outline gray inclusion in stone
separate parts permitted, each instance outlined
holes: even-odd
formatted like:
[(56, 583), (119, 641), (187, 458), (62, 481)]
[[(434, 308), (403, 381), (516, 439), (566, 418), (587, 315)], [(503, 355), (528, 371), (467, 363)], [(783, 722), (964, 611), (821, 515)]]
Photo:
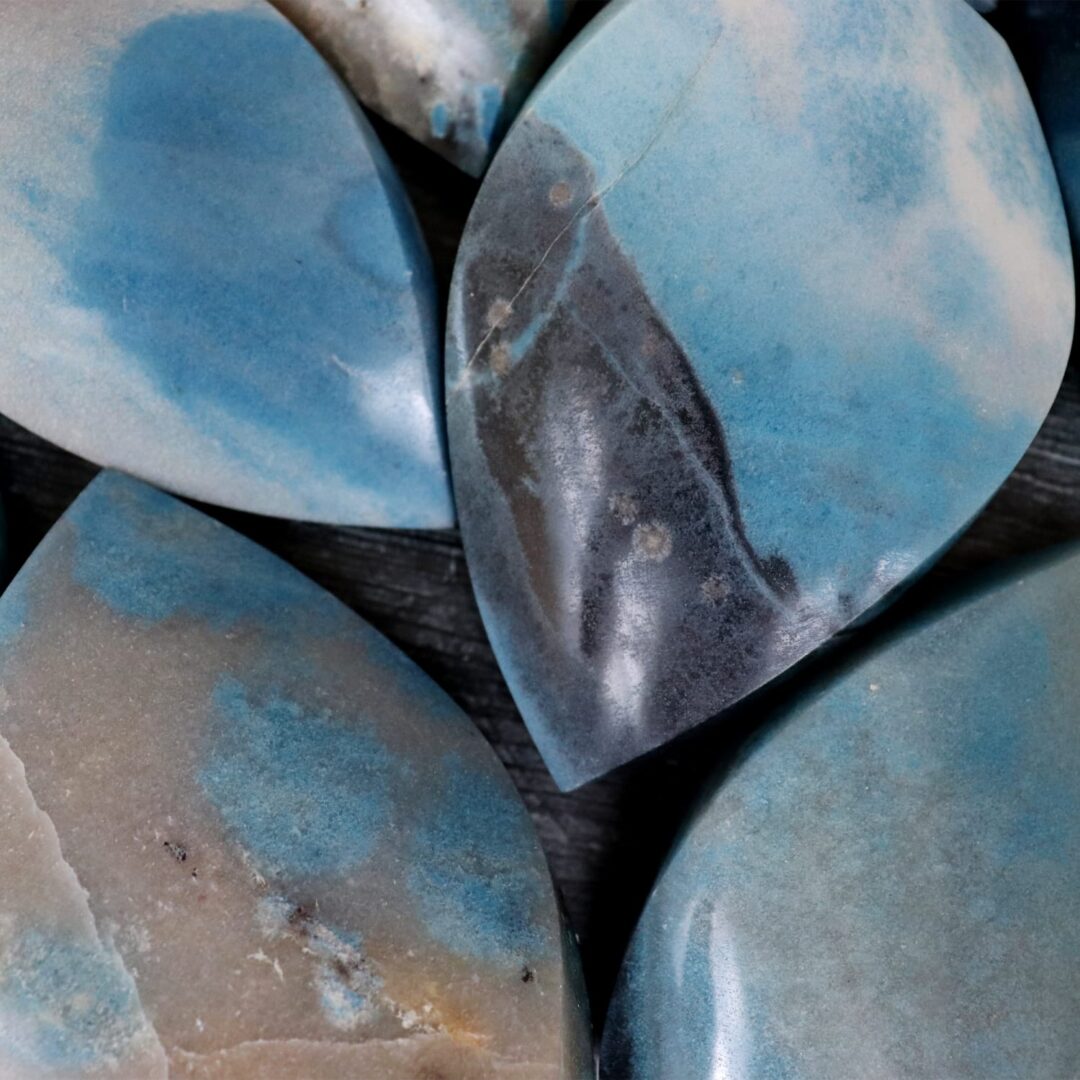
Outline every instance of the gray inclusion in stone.
[(623, 0), (588, 27), (529, 101), (491, 166), (462, 240), (450, 302), (446, 364), (448, 429), (462, 533), (484, 622), (513, 696), (559, 785), (573, 787), (658, 746), (745, 698), (882, 604), (931, 563), (975, 515), (1028, 447), (1059, 387), (1073, 331), (1074, 285), (1062, 202), (1031, 102), (1008, 49), (962, 0), (826, 0), (816, 5), (770, 0)]
[[(581, 213), (581, 194), (596, 189), (586, 161), (557, 131), (529, 115), (499, 161), (498, 187), (491, 191), (457, 287), (469, 297), (496, 297), (502, 281), (519, 279), (536, 263), (527, 303), (517, 303), (495, 336), (489, 334), (492, 312), (473, 302), (464, 310), (463, 340), (483, 343), (471, 380), (471, 418), (456, 401), (451, 413), (458, 464), (457, 483), (481, 529), (469, 529), (470, 556), (483, 570), (481, 604), (491, 595), (512, 612), (514, 630), (489, 620), (488, 629), (497, 646), (523, 630), (540, 648), (523, 696), (548, 709), (555, 693), (563, 700), (558, 712), (592, 720), (560, 731), (561, 745), (534, 727), (534, 736), (560, 782), (596, 768), (597, 740), (605, 740), (604, 760), (631, 758), (641, 734), (606, 703), (613, 690), (640, 699), (631, 707), (664, 738), (676, 733), (675, 715), (710, 711), (716, 687), (695, 677), (703, 657), (710, 657), (713, 677), (736, 697), (757, 685), (767, 659), (761, 651), (796, 583), (783, 559), (758, 555), (743, 530), (723, 431), (688, 359), (637, 281), (636, 272), (611, 235), (602, 210)], [(568, 671), (559, 666), (559, 644), (549, 627), (579, 639), (582, 664)], [(543, 208), (544, 225), (514, 209), (520, 203)], [(680, 640), (679, 650), (655, 650), (653, 641)], [(561, 243), (545, 254), (545, 238), (558, 232)], [(686, 519), (697, 523), (692, 531), (676, 531)]]
[(553, 887), (527, 811), (485, 741), (451, 700), (396, 649), (337, 600), (269, 553), (199, 512), (138, 481), (104, 471), (77, 499), (0, 598), (0, 865), (21, 868), (0, 887), (0, 1076), (237, 1076), (474, 1080), (582, 1080), (589, 1068), (587, 1009)]
[(1080, 667), (1080, 548), (1022, 565), (849, 663), (769, 724), (715, 783), (676, 846), (640, 920), (622, 970), (603, 1040), (602, 1074), (607, 1080), (877, 1077), (1074, 1077), (1080, 1070), (1080, 858)]

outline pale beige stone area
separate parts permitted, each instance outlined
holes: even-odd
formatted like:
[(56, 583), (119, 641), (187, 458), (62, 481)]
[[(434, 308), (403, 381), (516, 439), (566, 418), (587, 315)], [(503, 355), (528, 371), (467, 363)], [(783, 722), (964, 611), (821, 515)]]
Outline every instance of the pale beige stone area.
[(545, 1080), (553, 1075), (549, 1065), (494, 1060), (481, 1052), (459, 1045), (446, 1035), (420, 1034), (403, 1039), (385, 1041), (375, 1040), (360, 1046), (292, 1041), (243, 1044), (213, 1055), (177, 1055), (173, 1062), (173, 1075), (198, 1080), (231, 1080), (235, 1077), (316, 1077), (320, 1080), (437, 1080), (453, 1077), (474, 1080)]
[[(18, 1072), (0, 1060), (2, 1077), (196, 1077), (211, 1080), (335, 1080), (578, 1080), (588, 1074), (587, 1023), (575, 1001), (555, 898), (535, 915), (536, 955), (527, 957), (528, 970), (454, 950), (427, 931), (410, 882), (408, 837), (413, 806), (428, 798), (442, 761), (475, 753), (454, 724), (434, 724), (400, 680), (374, 677), (361, 641), (300, 632), (288, 637), (289, 663), (267, 661), (282, 644), (281, 633), (251, 620), (219, 626), (183, 611), (155, 621), (118, 613), (73, 574), (77, 530), (63, 521), (50, 537), (48, 573), (37, 573), (20, 635), (6, 645), (0, 666), (0, 732), (6, 740), (0, 760), (0, 852), (7, 867), (0, 892), (0, 958), (9, 927), (27, 915), (96, 949), (129, 989), (138, 1022), (124, 1019), (100, 1069)], [(222, 721), (213, 715), (214, 692), (222, 677), (277, 680), (275, 690), (313, 714), (394, 716), (378, 730), (385, 753), (408, 761), (404, 773), (415, 794), (391, 811), (362, 864), (342, 872), (274, 875), (232, 832), (201, 781)], [(14, 1012), (0, 970), (0, 1047)], [(542, 855), (521, 858), (546, 876)]]
[[(139, 1004), (136, 989), (114, 949), (100, 939), (84, 893), (70, 867), (64, 862), (55, 830), (47, 816), (39, 810), (26, 783), (24, 770), (6, 742), (0, 737), (0, 1075), (9, 1080), (140, 1077), (150, 1080), (167, 1075), (165, 1054)], [(64, 1029), (93, 1024), (92, 1059), (79, 1052), (64, 1035)], [(103, 980), (114, 984), (124, 1008), (103, 1011), (92, 995)], [(51, 1067), (43, 1068), (34, 1060), (43, 1056), (53, 1059)], [(42, 1018), (40, 1004), (49, 997), (48, 1015)], [(71, 976), (72, 960), (78, 970)]]

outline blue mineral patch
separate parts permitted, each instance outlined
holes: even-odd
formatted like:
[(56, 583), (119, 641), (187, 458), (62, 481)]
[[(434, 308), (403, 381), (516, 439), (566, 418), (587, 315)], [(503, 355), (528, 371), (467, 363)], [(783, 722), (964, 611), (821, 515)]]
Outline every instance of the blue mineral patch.
[(439, 102), (432, 107), (430, 117), (431, 132), (434, 137), (440, 139), (446, 138), (451, 128), (451, 119), (448, 106), (443, 102)]
[[(708, 139), (691, 144), (679, 124), (679, 87), (663, 88), (673, 112), (647, 116), (631, 140), (623, 128), (624, 113), (570, 109), (588, 83), (626, 89), (615, 50), (591, 50), (588, 64), (567, 65), (534, 106), (538, 114), (572, 136), (594, 167), (606, 217), (640, 272), (642, 285), (690, 356), (728, 438), (734, 481), (749, 538), (758, 551), (782, 555), (807, 593), (829, 578), (847, 596), (875, 595), (876, 561), (894, 551), (899, 521), (905, 537), (932, 535), (942, 521), (967, 519), (979, 509), (970, 492), (987, 490), (987, 462), (1015, 462), (1031, 438), (1031, 419), (1021, 407), (1013, 415), (985, 416), (939, 351), (929, 346), (910, 311), (866, 305), (869, 282), (855, 279), (823, 300), (807, 270), (825, 242), (853, 221), (884, 244), (908, 210), (944, 198), (946, 168), (937, 115), (915, 87), (855, 82), (818, 63), (823, 31), (810, 19), (802, 123), (808, 139), (747, 120), (758, 115), (747, 95), (748, 70), (735, 50), (709, 63), (702, 42), (727, 40), (711, 7), (693, 8), (677, 39), (661, 4), (648, 4), (641, 13), (657, 25), (641, 32), (667, 33), (684, 67), (697, 73), (682, 92), (704, 96), (730, 114), (720, 149)], [(998, 303), (1004, 285), (989, 259), (967, 243), (935, 246), (922, 261), (934, 272), (910, 283), (917, 300), (933, 310), (940, 328), (982, 347), (996, 348), (1007, 330)], [(1043, 172), (1030, 180), (1029, 200), (1040, 208), (1056, 252), (1063, 236), (1053, 183)], [(864, 58), (880, 47), (864, 16), (849, 26), (835, 14), (835, 33)], [(963, 32), (973, 38), (993, 37), (976, 14), (962, 10)], [(717, 189), (730, 194), (704, 224), (698, 211)], [(745, 228), (774, 214), (784, 206), (783, 226)], [(1045, 164), (1046, 152), (1025, 145), (1024, 155)], [(622, 41), (639, 33), (616, 21)], [(886, 431), (890, 439), (868, 439), (868, 433)]]
[(181, 13), (151, 23), (128, 40), (109, 68), (100, 108), (104, 119), (93, 156), (93, 189), (75, 213), (71, 229), (49, 243), (66, 270), (69, 303), (99, 315), (119, 349), (134, 359), (163, 400), (174, 404), (198, 430), (247, 468), (269, 468), (253, 434), (268, 433), (285, 463), (289, 445), (342, 482), (371, 486), (384, 504), (388, 519), (427, 520), (449, 504), (442, 468), (374, 428), (362, 375), (389, 379), (396, 364), (413, 368), (405, 385), (421, 388), (437, 379), (435, 327), (427, 257), (415, 222), (383, 153), (321, 59), (289, 24), (268, 12)]
[(119, 1060), (144, 1023), (134, 984), (115, 957), (110, 957), (103, 949), (37, 929), (27, 929), (0, 944), (0, 1046), (3, 1056), (27, 1066), (29, 1070), (62, 1071), (66, 1074)]
[(73, 579), (121, 615), (157, 622), (178, 614), (205, 619), (219, 629), (241, 620), (257, 621), (270, 631), (286, 614), (292, 620), (302, 611), (305, 631), (310, 634), (355, 632), (356, 619), (348, 609), (273, 555), (210, 518), (150, 486), (108, 470), (101, 473), (71, 507), (65, 519), (74, 527)]
[(262, 875), (278, 880), (301, 879), (343, 872), (364, 862), (371, 854), (392, 814), (391, 785), (396, 764), (383, 744), (357, 724), (303, 705), (273, 690), (257, 690), (228, 675), (220, 678), (213, 694), (213, 713), (198, 783), (223, 820), (230, 836), (252, 858)]
[(859, 202), (880, 203), (900, 211), (923, 201), (929, 193), (943, 190), (940, 134), (934, 114), (925, 98), (905, 86), (867, 86), (860, 80), (835, 76), (828, 79), (822, 93), (822, 107), (807, 124), (826, 162), (848, 178), (854, 198)]
[(430, 935), (452, 952), (496, 964), (520, 964), (551, 949), (553, 942), (536, 918), (551, 905), (551, 887), (535, 846), (527, 813), (505, 781), (487, 771), (472, 770), (456, 754), (444, 757), (430, 808), (426, 806), (411, 838), (408, 886)]

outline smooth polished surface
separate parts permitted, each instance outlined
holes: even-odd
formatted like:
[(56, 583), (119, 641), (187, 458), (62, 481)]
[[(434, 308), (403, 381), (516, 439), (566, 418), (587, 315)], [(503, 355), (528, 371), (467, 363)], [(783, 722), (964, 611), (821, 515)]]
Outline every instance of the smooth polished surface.
[(403, 191), (370, 127), (335, 75), (301, 34), (262, 0), (108, 0), (90, 5), (13, 0), (5, 5), (0, 78), (6, 88), (0, 133), (0, 411), (69, 450), (202, 500), (266, 514), (347, 524), (444, 528), (454, 523), (443, 448), (437, 316), (428, 257)]
[(419, 669), (339, 602), (273, 556), (192, 509), (136, 481), (105, 472), (78, 498), (0, 600), (0, 858), (21, 870), (0, 889), (0, 1072), (6, 1077), (74, 1076), (319, 1077), (576, 1080), (588, 1075), (587, 1011), (542, 852), (512, 784), (467, 718)]
[(927, 565), (973, 517), (1019, 459), (1052, 403), (1070, 351), (1074, 298), (1068, 235), (1053, 171), (1026, 89), (1003, 42), (963, 0), (835, 0), (813, 5), (778, 0), (625, 0), (594, 21), (535, 94), (488, 172), (459, 255), (450, 310), (446, 395), (455, 485), (473, 582), (500, 665), (545, 759), (562, 786), (577, 785), (717, 713), (802, 658)]
[(1074, 547), (1053, 561), (1027, 565), (914, 627), (821, 685), (765, 730), (713, 788), (674, 850), (635, 933), (605, 1029), (602, 1073), (608, 1080), (881, 1077), (1068, 1077), (1080, 1073), (1080, 972), (1080, 674), (1080, 552)]
[(342, 74), (362, 102), (470, 174), (479, 176), (551, 51), (576, 0), (363, 0), (270, 0), (304, 30)]

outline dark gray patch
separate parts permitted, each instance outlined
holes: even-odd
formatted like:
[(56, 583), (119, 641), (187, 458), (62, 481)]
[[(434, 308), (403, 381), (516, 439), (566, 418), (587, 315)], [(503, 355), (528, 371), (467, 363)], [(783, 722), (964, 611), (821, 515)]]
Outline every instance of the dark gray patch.
[[(684, 352), (647, 296), (639, 276), (610, 231), (587, 162), (558, 132), (530, 116), (498, 158), (481, 193), (459, 263), (454, 323), (462, 333), (456, 347), (469, 366), (468, 379), (448, 396), (455, 478), (475, 581), (505, 672), (542, 751), (561, 782), (578, 783), (642, 752), (739, 699), (773, 672), (765, 644), (796, 589), (786, 562), (753, 551), (742, 525), (723, 430)], [(620, 652), (645, 662), (637, 718), (629, 727), (602, 687), (602, 672)], [(577, 574), (579, 618), (570, 627), (564, 618), (568, 574)], [(728, 586), (723, 605), (701, 603), (701, 583), (718, 577)], [(565, 454), (571, 433), (593, 461), (587, 476)], [(639, 617), (642, 594), (632, 583), (648, 573), (648, 627), (627, 630)], [(570, 554), (555, 541), (574, 531), (584, 537)], [(552, 190), (573, 192), (572, 199), (552, 199)], [(489, 314), (510, 311), (494, 328)]]

